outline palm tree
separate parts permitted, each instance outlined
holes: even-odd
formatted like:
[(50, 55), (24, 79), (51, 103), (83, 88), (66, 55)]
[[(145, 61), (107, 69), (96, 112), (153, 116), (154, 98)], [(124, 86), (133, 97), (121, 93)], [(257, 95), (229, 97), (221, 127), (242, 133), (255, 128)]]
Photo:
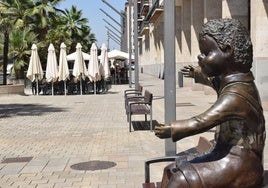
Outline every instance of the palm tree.
[(11, 30), (12, 26), (12, 25), (9, 20), (9, 19), (8, 15), (7, 17), (8, 9), (6, 6), (2, 6), (5, 4), (2, 2), (0, 2), (0, 22), (0, 29), (2, 33), (3, 31), (4, 37), (3, 56), (3, 84), (6, 85), (7, 83), (7, 72), (8, 56), (9, 38), (9, 31)]
[(81, 42), (81, 44), (83, 40), (85, 35), (88, 35), (90, 30), (88, 29), (89, 27), (85, 25), (88, 23), (88, 19), (82, 17), (82, 12), (81, 10), (77, 10), (76, 6), (72, 6), (70, 10), (66, 9), (65, 10), (63, 14), (66, 25), (65, 23), (64, 29), (71, 37), (72, 41), (70, 49), (71, 51), (75, 51), (75, 49), (77, 42)]
[(47, 48), (41, 48), (47, 46), (51, 42), (59, 46), (61, 42), (65, 42), (74, 51), (77, 42), (81, 42), (88, 52), (92, 42), (96, 41), (95, 36), (88, 25), (88, 19), (82, 17), (82, 11), (73, 6), (70, 10), (63, 10), (57, 9), (56, 5), (63, 0), (5, 0), (5, 2), (0, 1), (0, 47), (3, 51), (3, 56), (0, 55), (0, 62), (3, 58), (3, 69), (4, 77), (3, 81), (6, 85), (6, 71), (9, 57), (14, 63), (13, 72), (20, 72), (26, 69), (29, 59), (29, 49), (33, 42), (37, 43), (40, 48), (39, 55), (43, 57), (43, 62), (46, 62)]
[[(52, 27), (50, 26), (53, 24), (54, 18), (56, 15), (56, 11), (60, 9), (55, 8), (59, 2), (64, 1), (62, 0), (32, 0), (34, 5), (29, 9), (27, 11), (30, 16), (31, 14), (31, 22), (36, 24), (33, 24), (33, 31), (38, 34), (38, 40), (42, 42), (40, 47), (48, 47), (49, 43), (47, 39), (47, 35), (49, 31)], [(39, 53), (40, 56), (45, 57), (41, 59), (44, 64), (46, 61), (47, 48), (40, 48)], [(54, 26), (53, 29), (55, 29)]]
[(90, 49), (91, 44), (95, 41), (95, 35), (91, 32), (91, 28), (87, 25), (85, 24), (88, 24), (88, 20), (86, 18), (82, 18), (82, 11), (78, 11), (74, 6), (69, 10), (65, 9), (64, 11), (62, 10), (57, 9), (56, 13), (57, 13), (55, 16), (51, 17), (50, 24), (50, 28), (54, 28), (49, 30), (46, 37), (46, 41), (52, 42), (57, 46), (59, 46), (61, 42), (64, 42), (67, 46), (71, 46), (71, 51), (74, 51), (76, 45), (78, 41), (82, 44), (83, 48), (85, 51), (89, 51)]
[(19, 30), (14, 30), (10, 32), (9, 43), (10, 47), (10, 51), (9, 56), (12, 57), (13, 61), (13, 66), (11, 72), (12, 76), (13, 74), (18, 79), (24, 78), (24, 71), (26, 71), (28, 66), (30, 54), (31, 54), (31, 49), (28, 47), (34, 42), (39, 46), (38, 42), (34, 40), (36, 40), (37, 35), (32, 32), (29, 28), (25, 28), (27, 29)]
[(55, 10), (52, 5), (51, 1), (47, 0), (42, 0), (36, 1), (32, 0), (33, 4), (33, 6), (27, 10), (26, 10), (31, 17), (31, 22), (34, 23), (34, 28), (35, 32), (39, 33), (39, 39), (42, 40), (44, 39), (48, 30), (49, 21), (48, 20), (49, 16), (54, 14), (55, 12)]
[(34, 5), (32, 8), (27, 10), (32, 17), (33, 15), (32, 19), (38, 22), (36, 22), (39, 28), (46, 28), (48, 24), (48, 14), (56, 12), (55, 11), (55, 9), (51, 6), (50, 5), (50, 1), (46, 0), (43, 0), (39, 1), (33, 1)]
[(23, 4), (21, 1), (17, 0), (7, 0), (4, 2), (0, 2), (0, 26), (1, 30), (4, 34), (4, 38), (3, 57), (3, 84), (6, 85), (7, 81), (7, 66), (8, 62), (9, 42), (9, 35), (10, 31), (14, 28), (18, 28), (22, 27), (26, 25), (26, 21), (25, 8), (30, 5), (30, 1), (28, 0), (23, 1)]
[(86, 51), (90, 51), (91, 45), (94, 44), (92, 43), (96, 41), (95, 36), (95, 34), (91, 33), (91, 28), (89, 26), (85, 25), (81, 27), (82, 33), (81, 37), (80, 35), (80, 41), (82, 42), (80, 42), (83, 47), (84, 50)]
[[(55, 47), (56, 46), (61, 46), (59, 45), (63, 42), (67, 45), (65, 46), (70, 46), (72, 40), (70, 34), (66, 29), (66, 20), (62, 13), (63, 11), (58, 13), (50, 19), (50, 28), (52, 29), (49, 29), (45, 39), (47, 42), (48, 43), (53, 43)], [(59, 49), (55, 48), (57, 54), (58, 51), (57, 50)], [(59, 10), (58, 8), (57, 10)]]

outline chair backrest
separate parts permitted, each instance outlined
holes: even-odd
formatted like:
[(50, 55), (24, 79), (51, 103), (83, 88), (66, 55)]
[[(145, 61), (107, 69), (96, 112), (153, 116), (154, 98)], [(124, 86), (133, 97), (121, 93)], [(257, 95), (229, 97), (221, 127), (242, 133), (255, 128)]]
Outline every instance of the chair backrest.
[(142, 84), (141, 86), (140, 84), (138, 88), (139, 92), (141, 92), (142, 94), (143, 88)]
[(151, 93), (147, 90), (145, 90), (144, 97), (144, 101), (150, 105), (152, 104), (153, 94)]

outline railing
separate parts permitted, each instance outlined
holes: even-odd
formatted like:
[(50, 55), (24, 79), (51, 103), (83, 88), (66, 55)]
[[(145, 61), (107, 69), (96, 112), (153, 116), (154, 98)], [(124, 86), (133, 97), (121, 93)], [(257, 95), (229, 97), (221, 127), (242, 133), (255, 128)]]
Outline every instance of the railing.
[(144, 0), (141, 2), (140, 13), (144, 16), (146, 16), (147, 13), (149, 8), (149, 0)]
[(145, 20), (143, 21), (142, 22), (139, 29), (139, 34), (142, 35), (143, 31), (148, 28), (149, 28), (149, 21)]
[(141, 3), (141, 7), (143, 7), (145, 5), (149, 5), (149, 0), (142, 0)]
[(152, 16), (154, 12), (157, 8), (163, 8), (162, 4), (161, 6), (160, 6), (159, 0), (153, 0), (152, 6), (151, 6), (146, 18), (146, 20), (149, 20)]

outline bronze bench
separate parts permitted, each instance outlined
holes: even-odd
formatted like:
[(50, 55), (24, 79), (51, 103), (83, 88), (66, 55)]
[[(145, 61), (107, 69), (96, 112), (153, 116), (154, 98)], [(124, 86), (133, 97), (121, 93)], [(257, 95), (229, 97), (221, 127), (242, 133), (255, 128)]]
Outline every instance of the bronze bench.
[(187, 155), (187, 152), (192, 153), (200, 154), (208, 152), (212, 150), (213, 149), (213, 145), (212, 142), (201, 136), (199, 139), (198, 144), (197, 146), (186, 151), (182, 152), (175, 156), (168, 156), (153, 158), (145, 161), (145, 183), (143, 183), (143, 188), (160, 188), (161, 186), (161, 182), (155, 182), (157, 183), (151, 182), (150, 181), (150, 164), (162, 162), (174, 162), (176, 158), (177, 158), (180, 156)]

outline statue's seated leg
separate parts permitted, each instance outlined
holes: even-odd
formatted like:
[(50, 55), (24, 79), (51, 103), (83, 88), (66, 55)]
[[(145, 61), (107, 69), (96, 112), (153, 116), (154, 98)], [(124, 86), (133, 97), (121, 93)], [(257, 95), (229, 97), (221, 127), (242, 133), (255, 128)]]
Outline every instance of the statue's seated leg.
[(228, 154), (223, 156), (219, 155), (218, 156), (213, 152), (190, 161), (186, 161), (178, 164), (173, 163), (165, 167), (162, 182), (162, 187), (164, 188), (168, 187), (169, 188), (200, 187), (213, 187), (217, 188), (221, 187), (246, 188), (260, 188), (262, 184), (262, 180), (263, 168), (261, 159), (253, 152), (248, 150), (237, 147), (233, 147)]
[(190, 187), (186, 180), (186, 179), (183, 173), (176, 168), (176, 163), (172, 163), (168, 165), (164, 168), (164, 170), (161, 185), (162, 188), (178, 188), (176, 187), (183, 188), (188, 188)]
[(169, 188), (190, 188), (190, 187), (183, 173), (179, 171), (178, 171), (172, 175), (166, 187)]
[(162, 183), (161, 183), (163, 188), (166, 187), (171, 177), (174, 173), (173, 168), (174, 170), (176, 166), (175, 163), (172, 163), (168, 165), (164, 168), (164, 170), (162, 178)]

